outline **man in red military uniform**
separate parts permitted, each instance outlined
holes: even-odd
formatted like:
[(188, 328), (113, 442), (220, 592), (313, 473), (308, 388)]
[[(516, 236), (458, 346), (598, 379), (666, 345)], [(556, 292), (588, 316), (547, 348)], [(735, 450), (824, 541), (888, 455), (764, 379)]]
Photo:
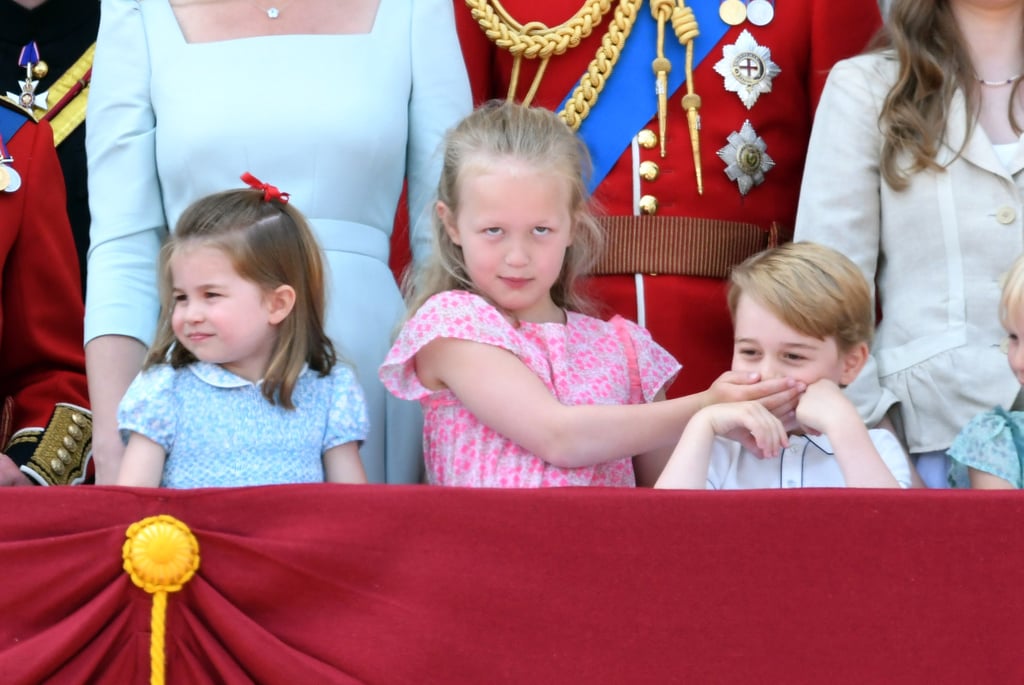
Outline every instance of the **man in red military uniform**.
[(837, 60), (860, 52), (881, 24), (876, 0), (790, 0), (777, 5), (771, 0), (618, 0), (454, 0), (465, 59), (476, 101), (505, 96), (560, 111), (587, 143), (595, 163), (594, 196), (609, 228), (609, 251), (588, 284), (592, 297), (606, 309), (637, 320), (684, 365), (670, 397), (701, 391), (730, 366), (733, 336), (722, 284), (730, 266), (792, 232), (812, 117), (828, 71)]
[(4, 100), (0, 100), (0, 403), (0, 485), (80, 483), (88, 479), (92, 420), (88, 410), (83, 347), (83, 308), (78, 263), (66, 212), (64, 183), (49, 124), (36, 124), (26, 111)]

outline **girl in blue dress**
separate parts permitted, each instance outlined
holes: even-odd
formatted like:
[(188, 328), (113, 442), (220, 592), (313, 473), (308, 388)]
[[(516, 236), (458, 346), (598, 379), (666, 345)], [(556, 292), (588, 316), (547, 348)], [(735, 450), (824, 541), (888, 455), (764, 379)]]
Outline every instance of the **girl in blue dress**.
[[(1024, 487), (1024, 411), (1007, 410), (998, 406), (974, 417), (958, 434), (948, 450), (951, 461), (948, 480), (952, 486), (986, 489), (1019, 489)], [(1004, 282), (999, 307), (1000, 320), (1007, 333), (1004, 345), (1010, 368), (1019, 383), (1024, 386), (1024, 282), (1024, 255), (1020, 255), (1014, 263)]]
[(252, 188), (220, 192), (199, 200), (186, 209), (160, 254), (161, 313), (154, 345), (119, 406), (118, 424), (127, 445), (118, 480), (119, 485), (180, 487), (235, 486), (326, 481), (356, 483), (367, 482), (358, 447), (370, 429), (363, 392), (351, 368), (338, 362), (333, 344), (324, 331), (325, 273), (318, 244), (302, 214), (288, 203), (288, 195), (246, 173), (242, 177)]

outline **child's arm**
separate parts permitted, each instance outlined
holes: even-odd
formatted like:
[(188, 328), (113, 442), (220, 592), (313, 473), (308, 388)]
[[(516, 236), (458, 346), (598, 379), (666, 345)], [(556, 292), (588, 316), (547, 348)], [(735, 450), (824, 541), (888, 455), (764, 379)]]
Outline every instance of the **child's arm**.
[(323, 455), (323, 460), (326, 482), (358, 484), (364, 484), (368, 482), (361, 459), (358, 447), (358, 442), (352, 441), (329, 448)]
[(759, 402), (738, 402), (712, 405), (698, 411), (687, 425), (679, 442), (654, 487), (661, 488), (706, 489), (710, 462), (715, 436), (721, 436), (740, 442), (748, 449), (765, 457), (775, 456), (789, 443), (784, 424)]
[(896, 488), (900, 485), (877, 450), (856, 408), (835, 383), (827, 379), (822, 379), (808, 386), (797, 407), (797, 419), (805, 428), (827, 436), (832, 445), (836, 459), (848, 487)]
[[(745, 372), (727, 371), (720, 375), (708, 390), (695, 396), (699, 399), (700, 409), (718, 403), (756, 401), (777, 417), (791, 421), (800, 395), (804, 389), (803, 384), (787, 379), (760, 382), (759, 375)], [(637, 485), (641, 487), (652, 487), (660, 476), (673, 452), (672, 445), (636, 455), (633, 459)], [(660, 401), (666, 398), (664, 389), (653, 401)]]
[[(549, 463), (563, 468), (578, 468), (671, 446), (678, 440), (685, 423), (702, 405), (718, 399), (707, 395), (711, 391), (665, 401), (633, 405), (563, 405), (528, 367), (512, 353), (496, 346), (453, 338), (438, 338), (424, 346), (415, 356), (417, 377), (424, 386), (435, 391), (448, 387), (480, 421)], [(757, 384), (758, 392), (779, 395), (782, 401), (792, 401), (799, 389), (790, 381), (778, 379)]]
[(971, 467), (968, 470), (971, 489), (1016, 489), (1015, 486), (1005, 479), (988, 472)]
[(132, 432), (129, 439), (119, 470), (116, 485), (140, 487), (159, 487), (162, 479), (163, 470), (166, 458), (166, 453), (162, 446), (140, 433)]

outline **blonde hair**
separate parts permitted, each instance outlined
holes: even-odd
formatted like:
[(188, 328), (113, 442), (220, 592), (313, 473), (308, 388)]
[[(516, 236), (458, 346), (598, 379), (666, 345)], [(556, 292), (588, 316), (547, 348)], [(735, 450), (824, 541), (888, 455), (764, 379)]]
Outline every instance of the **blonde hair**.
[(769, 249), (750, 257), (731, 271), (728, 304), (734, 320), (741, 295), (746, 295), (768, 309), (789, 327), (803, 334), (823, 340), (830, 336), (834, 338), (840, 351), (845, 352), (862, 343), (870, 344), (874, 331), (874, 313), (869, 285), (859, 268), (849, 259), (834, 249), (810, 242), (796, 242)]
[[(586, 301), (574, 288), (577, 278), (588, 272), (603, 244), (603, 233), (600, 225), (591, 212), (586, 178), (590, 171), (590, 159), (585, 146), (566, 124), (549, 110), (502, 101), (491, 101), (478, 108), (447, 133), (444, 143), (443, 164), (436, 197), (457, 217), (460, 204), (460, 181), (467, 167), (509, 158), (535, 166), (539, 170), (558, 173), (568, 181), (570, 213), (572, 217), (572, 244), (567, 250), (560, 274), (550, 292), (556, 306), (575, 311), (586, 310)], [(452, 241), (435, 209), (432, 219), (433, 251), (427, 263), (413, 276), (409, 312), (414, 313), (431, 295), (450, 290), (463, 290), (479, 293), (468, 274), (462, 248)]]
[(163, 363), (180, 368), (196, 362), (197, 358), (176, 339), (171, 322), (174, 305), (170, 261), (184, 249), (203, 246), (221, 250), (229, 259), (238, 275), (269, 292), (282, 285), (293, 287), (296, 297), (293, 309), (278, 326), (278, 333), (262, 386), (262, 393), (271, 402), (293, 410), (292, 391), (305, 364), (322, 375), (328, 374), (338, 359), (334, 347), (324, 330), (325, 279), (319, 246), (306, 220), (296, 208), (276, 200), (264, 201), (262, 190), (238, 189), (213, 194), (196, 201), (186, 209), (161, 251), (159, 264), (161, 310), (156, 339), (145, 360), (144, 368)]
[[(907, 188), (910, 174), (918, 171), (943, 169), (935, 160), (946, 129), (954, 93), (961, 89), (967, 97), (967, 128), (974, 126), (979, 113), (978, 102), (979, 89), (966, 44), (947, 0), (892, 0), (887, 21), (873, 42), (873, 48), (892, 51), (899, 63), (897, 80), (886, 97), (878, 120), (883, 137), (880, 161), (882, 177), (896, 190)], [(1007, 116), (1014, 131), (1019, 135), (1022, 131), (1015, 118), (1013, 108), (1020, 82), (1014, 83)], [(901, 158), (909, 157), (909, 165), (901, 166)]]
[(1014, 262), (1006, 276), (1002, 289), (999, 307), (999, 317), (1002, 325), (1009, 331), (1011, 313), (1020, 313), (1024, 303), (1024, 254), (1021, 254)]

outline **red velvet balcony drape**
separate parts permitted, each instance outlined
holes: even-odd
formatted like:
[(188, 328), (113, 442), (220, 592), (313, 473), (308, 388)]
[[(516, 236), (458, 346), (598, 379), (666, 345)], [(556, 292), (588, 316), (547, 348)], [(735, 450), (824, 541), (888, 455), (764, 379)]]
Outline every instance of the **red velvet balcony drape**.
[(194, 578), (168, 599), (166, 651), (168, 684), (245, 683), (530, 683), (997, 683), (1024, 682), (1024, 535), (1024, 495), (1016, 493), (838, 490), (712, 493), (585, 489), (518, 491), (445, 489), (422, 486), (347, 486), (325, 484), (183, 491), (91, 487), (7, 489), (0, 493), (0, 683), (148, 683), (151, 599), (122, 570), (121, 548), (129, 525), (150, 515), (170, 514), (188, 525), (200, 543), (201, 564)]

